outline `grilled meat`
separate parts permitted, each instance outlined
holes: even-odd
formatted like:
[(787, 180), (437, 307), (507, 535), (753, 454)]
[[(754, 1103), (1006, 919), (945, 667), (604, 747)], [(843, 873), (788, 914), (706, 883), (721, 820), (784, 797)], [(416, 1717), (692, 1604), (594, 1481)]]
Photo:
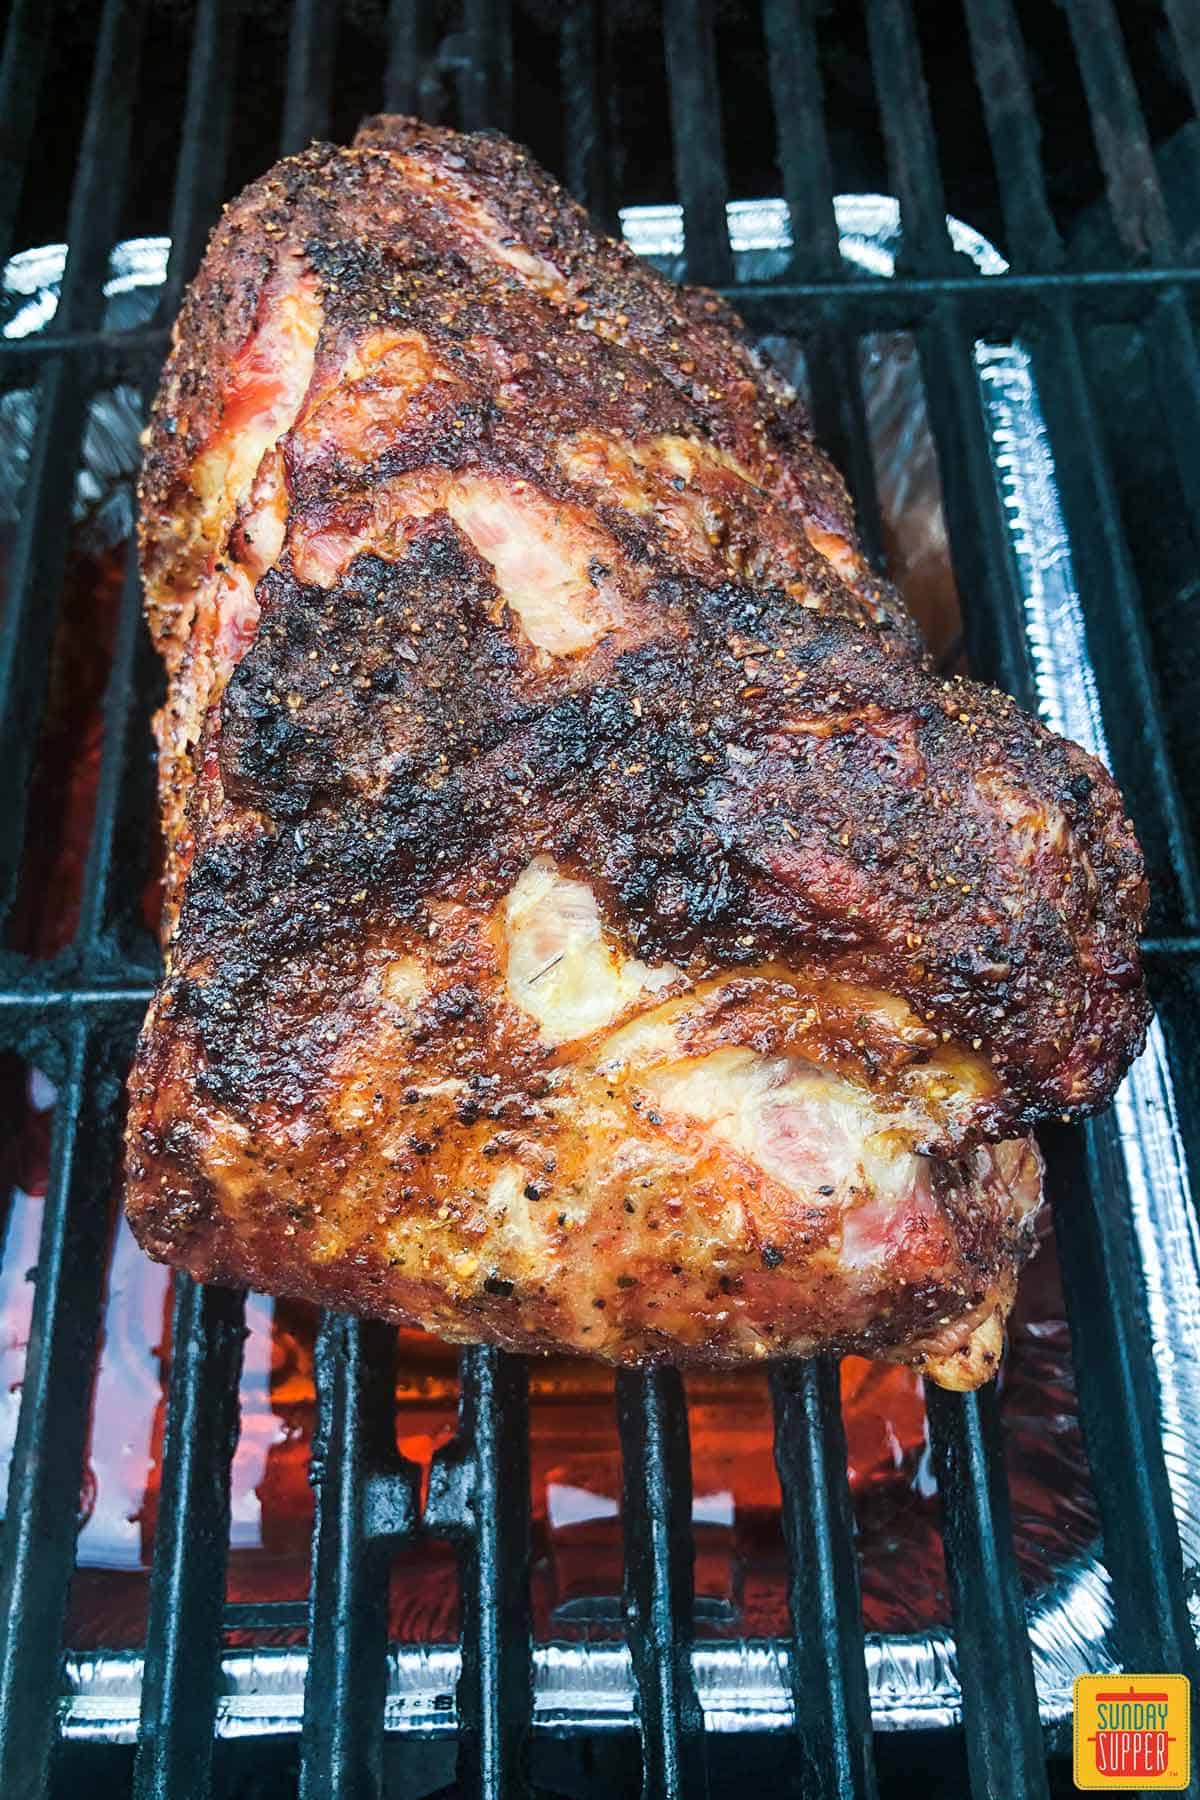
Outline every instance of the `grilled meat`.
[(686, 1363), (850, 1348), (913, 1362), (944, 1385), (973, 1386), (992, 1373), (1041, 1188), (1032, 1124), (1101, 1106), (1141, 1043), (1146, 1014), (1136, 949), (1146, 890), (1136, 841), (1106, 771), (994, 691), (933, 675), (898, 598), (863, 560), (842, 482), (812, 441), (796, 397), (758, 358), (718, 298), (672, 286), (605, 238), (524, 153), (505, 141), (379, 118), (346, 150), (320, 145), (279, 165), (226, 212), (183, 308), (151, 426), (140, 497), (148, 615), (170, 682), (158, 729), (167, 868), (164, 982), (146, 1021), (131, 1082), (127, 1206), (146, 1249), (195, 1273), (419, 1323), (446, 1337)]

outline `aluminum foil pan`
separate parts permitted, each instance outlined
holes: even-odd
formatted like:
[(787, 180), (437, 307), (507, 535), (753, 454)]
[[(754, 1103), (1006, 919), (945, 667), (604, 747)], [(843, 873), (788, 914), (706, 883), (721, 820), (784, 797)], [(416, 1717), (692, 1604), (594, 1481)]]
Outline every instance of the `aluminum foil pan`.
[[(1145, 1052), (1114, 1101), (1143, 1292), (1152, 1333), (1162, 1434), (1189, 1586), (1200, 1594), (1200, 1246), (1163, 1035), (1154, 1023)], [(1104, 723), (1048, 441), (1029, 358), (1019, 343), (979, 343), (974, 356), (992, 438), (994, 469), (1020, 579), (1042, 715), (1048, 723), (1107, 761)], [(1039, 1702), (1047, 1726), (1069, 1717), (1073, 1677), (1118, 1668), (1110, 1587), (1097, 1546), (1026, 1603)], [(585, 1642), (539, 1644), (534, 1655), (534, 1725), (553, 1732), (629, 1729), (634, 1720), (634, 1683), (628, 1651), (621, 1645)], [(961, 1699), (952, 1638), (939, 1631), (867, 1638), (867, 1658), (873, 1721), (883, 1731), (958, 1723)], [(696, 1684), (708, 1729), (723, 1732), (785, 1730), (792, 1720), (786, 1643), (747, 1640), (698, 1643), (693, 1655)], [(303, 1650), (244, 1650), (225, 1654), (216, 1732), (227, 1737), (299, 1731), (306, 1661)], [(137, 1734), (143, 1666), (139, 1653), (68, 1655), (60, 1711), (65, 1736), (130, 1742)], [(389, 1653), (386, 1729), (435, 1737), (456, 1730), (457, 1646), (402, 1644)], [(76, 496), (81, 516), (137, 465), (138, 396), (119, 388), (99, 394), (92, 404)], [(56, 309), (66, 250), (52, 246), (13, 258), (0, 281), (0, 334), (15, 339), (46, 328)], [(853, 270), (878, 277), (892, 275), (900, 240), (899, 204), (887, 195), (849, 195), (835, 201), (842, 255)], [(109, 328), (135, 328), (149, 319), (165, 275), (169, 241), (158, 237), (122, 243), (113, 254), (107, 291)], [(783, 272), (791, 242), (785, 205), (770, 199), (729, 205), (729, 223), (738, 279), (764, 280)], [(0, 396), (0, 533), (15, 516), (35, 414), (32, 393)], [(683, 224), (678, 206), (627, 208), (621, 220), (629, 244), (675, 276), (682, 272)], [(948, 220), (951, 240), (987, 276), (1007, 267), (995, 249), (960, 221)], [(804, 370), (794, 346), (769, 340), (800, 381)], [(130, 525), (120, 505), (105, 525), (114, 542)]]

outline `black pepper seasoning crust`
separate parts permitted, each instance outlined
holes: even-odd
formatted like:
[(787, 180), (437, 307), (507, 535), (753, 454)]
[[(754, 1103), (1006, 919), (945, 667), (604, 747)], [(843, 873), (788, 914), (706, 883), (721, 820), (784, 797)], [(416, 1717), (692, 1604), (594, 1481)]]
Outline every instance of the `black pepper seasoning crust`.
[[(142, 547), (151, 622), (170, 667), (192, 640), (195, 577), (225, 550), (191, 476), (218, 429), (236, 360), (289, 281), (319, 292), (320, 329), (308, 399), (282, 441), (289, 537), (258, 587), (258, 630), (233, 671), (215, 669), (197, 742), (172, 744), (191, 789), (178, 841), (183, 907), (131, 1082), (129, 1212), (146, 1247), (206, 1278), (238, 1280), (526, 1349), (569, 1343), (612, 1357), (712, 1361), (813, 1348), (965, 1356), (975, 1328), (1003, 1314), (1033, 1233), (979, 1143), (1103, 1104), (1145, 1034), (1137, 944), (1146, 895), (1139, 850), (1106, 771), (992, 691), (932, 676), (897, 598), (861, 561), (842, 482), (813, 444), (799, 407), (714, 296), (676, 291), (620, 247), (598, 240), (577, 208), (515, 146), (392, 120), (371, 122), (351, 152), (319, 145), (273, 170), (226, 214), (185, 305), (153, 418), (142, 481)], [(494, 925), (503, 897), (539, 853), (593, 888), (613, 941), (693, 984), (720, 978), (710, 1015), (696, 1012), (688, 1055), (737, 1042), (774, 1056), (789, 972), (906, 1000), (924, 1038), (888, 1041), (845, 1006), (807, 1041), (885, 1101), (898, 1068), (944, 1044), (988, 1058), (994, 1074), (953, 1141), (924, 1143), (938, 1208), (914, 1219), (869, 1278), (841, 1266), (841, 1237), (870, 1195), (794, 1194), (694, 1156), (686, 1180), (658, 1179), (684, 1141), (678, 1119), (606, 1077), (581, 1091), (578, 1126), (561, 1113), (563, 1060), (504, 999)], [(612, 543), (589, 577), (620, 584), (621, 618), (585, 655), (535, 655), (484, 562), (436, 500), (392, 530), (387, 509), (418, 480), (467, 473), (592, 519)], [(347, 362), (392, 333), (430, 364), (410, 406), (382, 373), (346, 378)], [(654, 1144), (650, 1178), (614, 1187), (589, 1159), (620, 1119), (627, 1146)], [(520, 1199), (541, 1248), (533, 1269), (495, 1231)], [(305, 573), (305, 544), (343, 534), (349, 550), (323, 587)], [(399, 1014), (381, 984), (409, 962), (423, 979)], [(986, 1335), (970, 1352), (971, 1380), (985, 1378), (999, 1341)], [(591, 1283), (582, 1324), (569, 1292), (572, 1265)], [(737, 1243), (726, 1235), (731, 1198), (746, 1214)]]
[[(984, 1044), (1002, 1083), (977, 1127), (997, 1139), (1046, 1116), (1084, 1113), (1103, 1103), (1142, 1041), (1145, 1013), (1136, 949), (1144, 887), (1140, 855), (1109, 776), (1080, 749), (1050, 734), (1001, 692), (943, 680), (887, 653), (868, 632), (796, 607), (785, 595), (664, 580), (643, 601), (655, 634), (627, 651), (612, 645), (562, 669), (540, 670), (501, 621), (490, 571), (442, 514), (431, 517), (397, 563), (362, 555), (331, 590), (301, 586), (281, 568), (264, 579), (259, 636), (232, 676), (223, 701), (218, 751), (226, 805), (220, 830), (197, 850), (173, 957), (180, 972), (198, 962), (212, 972), (192, 995), (203, 1065), (231, 1074), (235, 1043), (246, 1041), (245, 1098), (262, 1088), (259, 1025), (281, 963), (315, 955), (358, 960), (373, 931), (422, 926), (429, 901), (457, 902), (488, 915), (535, 855), (547, 853), (598, 891), (606, 921), (631, 954), (706, 974), (767, 962), (816, 967), (902, 997), (939, 1032)], [(745, 683), (742, 642), (759, 645), (760, 675)], [(255, 923), (231, 957), (230, 931), (249, 918)], [(419, 636), (406, 629), (413, 604), (422, 610)]]
[[(797, 396), (758, 356), (733, 312), (713, 294), (676, 288), (627, 249), (595, 234), (585, 214), (519, 147), (488, 133), (465, 137), (403, 119), (368, 121), (352, 150), (319, 143), (279, 164), (225, 211), (176, 323), (173, 348), (151, 416), (140, 484), (142, 561), (152, 627), (161, 646), (177, 626), (178, 596), (193, 580), (210, 545), (196, 536), (198, 501), (190, 483), (193, 466), (220, 423), (231, 367), (255, 324), (269, 280), (289, 258), (319, 275), (325, 316), (317, 370), (336, 371), (350, 341), (389, 325), (415, 326), (464, 359), (482, 334), (506, 363), (525, 424), (510, 446), (548, 474), (539, 450), (565, 431), (591, 425), (634, 436), (663, 431), (692, 433), (734, 457), (763, 491), (764, 504), (857, 546), (853, 514), (842, 478), (815, 443)], [(831, 581), (814, 556), (807, 572), (825, 585), (822, 604), (869, 617), (911, 653), (920, 653), (915, 627), (893, 590), (855, 553), (848, 583)], [(488, 205), (499, 241), (551, 266), (553, 287), (538, 286), (464, 235), (463, 199)], [(430, 174), (426, 190), (397, 180), (397, 156)], [(447, 446), (459, 458), (490, 404), (486, 394), (476, 399), (464, 444)], [(383, 479), (391, 466), (385, 458), (372, 475)]]

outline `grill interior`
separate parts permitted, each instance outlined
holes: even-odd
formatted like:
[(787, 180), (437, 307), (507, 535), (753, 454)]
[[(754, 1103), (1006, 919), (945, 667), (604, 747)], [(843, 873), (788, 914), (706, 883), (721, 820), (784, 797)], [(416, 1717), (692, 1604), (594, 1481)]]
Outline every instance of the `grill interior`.
[[(1064, 1738), (1039, 1722), (994, 1392), (926, 1395), (962, 1695), (961, 1734), (872, 1737), (838, 1370), (826, 1361), (777, 1367), (770, 1378), (789, 1574), (791, 1731), (748, 1742), (706, 1730), (694, 1674), (692, 1479), (683, 1382), (670, 1370), (618, 1375), (627, 1642), (637, 1734), (562, 1746), (532, 1729), (528, 1373), (522, 1361), (482, 1348), (461, 1354), (458, 1435), (435, 1455), (426, 1491), (395, 1445), (394, 1332), (334, 1316), (319, 1326), (307, 1687), (299, 1739), (213, 1745), (226, 1635), (283, 1617), (225, 1600), (230, 1464), (237, 1437), (245, 1297), (176, 1278), (169, 1399), (136, 1750), (59, 1742), (63, 1642), (119, 1159), (122, 1078), (156, 971), (141, 904), (153, 827), (147, 720), (159, 686), (131, 558), (116, 600), (97, 784), (71, 942), (48, 955), (26, 948), (30, 861), (40, 853), (34, 777), (62, 600), (73, 492), (91, 397), (122, 383), (150, 397), (180, 294), (222, 200), (275, 157), (383, 107), (514, 131), (609, 223), (620, 199), (682, 202), (689, 278), (722, 288), (756, 331), (793, 334), (805, 344), (817, 431), (850, 481), (871, 553), (883, 545), (858, 349), (869, 333), (912, 333), (934, 435), (970, 667), (1035, 705), (1034, 670), (973, 357), (975, 339), (1019, 340), (1030, 352), (1053, 450), (1113, 760), (1146, 847), (1154, 891), (1149, 975), (1183, 1099), (1195, 1092), (1200, 891), (1193, 832), (1198, 769), (1193, 609), (1200, 514), (1200, 372), (1195, 337), (1200, 26), (1188, 0), (1119, 8), (1110, 0), (1064, 0), (1060, 9), (971, 0), (947, 9), (889, 0), (826, 8), (796, 0), (740, 6), (463, 3), (196, 0), (193, 6), (109, 0), (101, 8), (12, 0), (0, 73), (0, 254), (62, 236), (70, 246), (59, 307), (45, 332), (0, 342), (0, 391), (34, 390), (37, 412), (0, 622), (0, 1047), (48, 1072), (57, 1089), (29, 1339), (0, 1553), (0, 1761), (6, 1798), (74, 1787), (83, 1776), (148, 1800), (207, 1792), (423, 1795), (448, 1775), (418, 1736), (384, 1735), (389, 1565), (397, 1545), (449, 1538), (459, 1554), (461, 1652), (455, 1786), (462, 1795), (729, 1793), (753, 1777), (812, 1796), (901, 1792), (918, 1765), (933, 1792), (1021, 1796), (1064, 1790)], [(1107, 1114), (1082, 1130), (1044, 1133), (1082, 1419), (1125, 1667), (1198, 1673), (1114, 1124)], [(831, 196), (872, 187), (899, 195), (905, 248), (894, 278), (845, 279)], [(112, 244), (144, 231), (170, 232), (170, 267), (155, 320), (124, 332), (103, 329), (103, 288)], [(778, 280), (736, 282), (725, 201), (782, 191), (797, 248)], [(948, 209), (995, 238), (1011, 272), (985, 279), (948, 240)], [(1194, 1168), (1199, 1114), (1184, 1103), (1180, 1123)]]

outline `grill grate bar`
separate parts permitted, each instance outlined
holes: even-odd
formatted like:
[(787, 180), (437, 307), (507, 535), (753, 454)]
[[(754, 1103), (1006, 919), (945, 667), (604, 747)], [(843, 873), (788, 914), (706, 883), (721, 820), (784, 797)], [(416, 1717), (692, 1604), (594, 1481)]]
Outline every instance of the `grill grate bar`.
[(67, 1035), (39, 1247), (35, 1298), (23, 1377), (21, 1405), (10, 1470), (0, 1569), (0, 1720), (5, 1800), (40, 1800), (54, 1736), (65, 1609), (73, 1563), (91, 1391), (119, 1146), (120, 1079), (113, 1061), (78, 1022)]
[(1200, 360), (1193, 321), (1182, 292), (1170, 287), (1156, 302), (1145, 328), (1144, 339), (1155, 381), (1162, 421), (1170, 438), (1173, 457), (1196, 540), (1200, 543), (1200, 461), (1195, 452), (1200, 440)]
[(788, 208), (793, 240), (791, 268), (798, 275), (836, 277), (841, 270), (836, 219), (833, 204), (834, 183), (824, 118), (824, 95), (811, 8), (799, 0), (764, 0), (764, 23), (784, 197)]
[(1062, 242), (1049, 205), (1041, 149), (1041, 137), (1020, 30), (1010, 0), (965, 0), (971, 52), (996, 168), (1001, 206), (1014, 262), (1036, 269), (1056, 269), (1064, 259)]
[(0, 339), (0, 392), (7, 392), (36, 384), (50, 366), (66, 361), (74, 362), (87, 385), (95, 390), (128, 383), (141, 387), (158, 374), (170, 339), (166, 330), (138, 328), (116, 335), (100, 331), (65, 333), (56, 338), (53, 333), (21, 339)]
[(102, 287), (107, 274), (109, 252), (116, 238), (128, 159), (129, 142), (146, 0), (108, 0), (102, 19), (67, 225), (67, 256), (55, 322), (62, 331), (98, 326), (103, 308)]
[(879, 568), (884, 563), (883, 527), (869, 434), (858, 341), (851, 333), (828, 326), (812, 334), (805, 345), (813, 423), (818, 439), (844, 475), (853, 500), (860, 535), (867, 558)]
[(953, 1607), (958, 1674), (963, 1696), (963, 1719), (972, 1792), (1002, 1800), (1037, 1800), (1048, 1792), (1037, 1697), (1019, 1577), (1013, 1552), (1008, 1490), (994, 1386), (973, 1394), (951, 1394), (926, 1385), (926, 1406), (942, 1512), (942, 1531)]
[(327, 136), (332, 90), (336, 21), (336, 0), (294, 0), (288, 39), (288, 63), (279, 154), (290, 155), (303, 150), (312, 140)]
[[(1123, 324), (1140, 322), (1161, 294), (1177, 289), (1194, 301), (1200, 289), (1200, 266), (1177, 264), (1115, 270), (1069, 270), (1007, 274), (1001, 279), (973, 275), (865, 277), (850, 283), (834, 278), (715, 284), (719, 293), (742, 311), (748, 322), (767, 332), (791, 325), (804, 329), (823, 319), (860, 331), (912, 328), (929, 319), (941, 300), (953, 299), (981, 332), (1010, 337), (1045, 303), (1060, 295), (1085, 301), (1090, 320)], [(28, 384), (46, 365), (66, 358), (87, 363), (94, 385), (141, 377), (149, 367), (158, 368), (169, 341), (166, 329), (139, 326), (117, 336), (97, 330), (57, 333), (53, 330), (23, 339), (0, 339), (0, 390)]]
[(1187, 83), (1194, 113), (1200, 114), (1200, 15), (1191, 0), (1165, 0), (1165, 8)]
[(188, 88), (175, 183), (170, 229), (171, 247), (166, 278), (155, 319), (169, 326), (178, 310), (184, 287), (196, 270), (210, 226), (219, 213), (224, 194), (234, 89), (234, 52), (238, 0), (199, 0), (189, 63)]
[(1187, 933), (1149, 937), (1142, 940), (1141, 950), (1144, 958), (1159, 960), (1200, 956), (1200, 930)]
[[(74, 478), (86, 413), (87, 393), (80, 368), (67, 361), (49, 364), (39, 384), (37, 423), (14, 546), (0, 641), (0, 765), (6, 770), (0, 814), (0, 915), (11, 906), (18, 875), (30, 773), (45, 692), (63, 574)], [(58, 313), (63, 329), (95, 330), (100, 321), (108, 254), (116, 233), (128, 146), (144, 0), (109, 0), (101, 25), (76, 180), (70, 205), (69, 245)]]
[(462, 123), (465, 129), (474, 130), (489, 126), (502, 131), (510, 129), (512, 104), (513, 70), (511, 0), (464, 0), (464, 32), (466, 56), (459, 68), (459, 88)]
[(1085, 1442), (1102, 1519), (1104, 1559), (1112, 1581), (1119, 1637), (1125, 1668), (1177, 1670), (1197, 1679), (1200, 1667), (1183, 1585), (1179, 1538), (1156, 1420), (1153, 1368), (1134, 1266), (1123, 1163), (1110, 1114), (1069, 1135), (1058, 1127), (1043, 1134), (1058, 1197), (1054, 1213)]
[(88, 856), (85, 871), (75, 943), (86, 953), (92, 950), (113, 913), (113, 881), (119, 807), (130, 797), (133, 786), (129, 769), (136, 740), (139, 751), (144, 747), (134, 715), (135, 681), (138, 664), (146, 658), (136, 546), (129, 547), (109, 676), (104, 697), (104, 726)]
[(139, 1739), (134, 1781), (135, 1800), (180, 1800), (208, 1793), (220, 1668), (226, 1565), (230, 1520), (230, 1470), (239, 1430), (238, 1390), (244, 1334), (243, 1294), (201, 1286), (182, 1273), (176, 1275), (171, 1340), (171, 1373), (149, 1605)]
[(456, 1792), (468, 1800), (528, 1793), (528, 1764), (533, 1685), (530, 1573), (530, 1492), (528, 1382), (525, 1361), (482, 1345), (465, 1349), (460, 1358), (460, 1429), (456, 1439), (434, 1458), (425, 1517), (427, 1531), (453, 1539), (459, 1546), (462, 1666), (458, 1689), (459, 1748)]
[[(974, 601), (965, 607), (964, 630), (968, 661), (977, 674), (997, 676), (1028, 707), (1036, 704), (1032, 665), (1024, 632), (1018, 579), (998, 497), (987, 429), (972, 351), (954, 300), (947, 294), (936, 308), (932, 325), (917, 334), (920, 359), (938, 451), (958, 591)], [(945, 202), (915, 29), (907, 0), (869, 0), (868, 15), (872, 54), (891, 175), (899, 193), (908, 264), (918, 257), (923, 266), (945, 267), (952, 259), (945, 227)]]
[(617, 213), (612, 184), (612, 149), (609, 140), (608, 28), (600, 0), (580, 0), (564, 10), (561, 27), (560, 68), (566, 136), (565, 162), (567, 187), (605, 229), (617, 229)]
[[(824, 119), (824, 103), (816, 40), (810, 12), (794, 0), (765, 0), (764, 17), (779, 154), (793, 243), (791, 270), (795, 275), (834, 277), (842, 270), (833, 200), (833, 178)], [(816, 332), (805, 342), (811, 406), (816, 434), (846, 478), (855, 502), (864, 549), (872, 562), (882, 564), (882, 528), (856, 337), (844, 328), (831, 324)]]
[(770, 1377), (775, 1420), (775, 1456), (782, 1492), (782, 1521), (788, 1552), (791, 1631), (790, 1674), (800, 1758), (797, 1782), (806, 1799), (873, 1800), (876, 1789), (860, 1591), (837, 1363), (824, 1358), (775, 1366)]
[(867, 0), (866, 13), (871, 57), (890, 172), (900, 204), (903, 240), (898, 261), (902, 267), (949, 272), (957, 261), (946, 228), (947, 211), (917, 33), (908, 0)]
[(1135, 256), (1167, 261), (1176, 253), (1174, 236), (1124, 48), (1119, 21), (1110, 0), (1064, 0), (1091, 117), (1093, 136), (1105, 176), (1114, 223), (1124, 245)]
[(623, 1464), (622, 1516), (625, 1548), (625, 1599), (626, 1633), (634, 1669), (643, 1764), (643, 1800), (690, 1800), (707, 1792), (702, 1715), (690, 1667), (694, 1617), (694, 1542), (692, 1532), (692, 1489), (688, 1425), (682, 1378), (676, 1370), (655, 1367), (645, 1372), (619, 1370), (616, 1379), (616, 1403)]
[(1045, 308), (1068, 298), (1084, 306), (1090, 323), (1139, 324), (1159, 297), (1177, 287), (1188, 301), (1200, 290), (1200, 270), (1175, 267), (1169, 271), (1147, 268), (1104, 278), (1091, 271), (1007, 274), (1002, 277), (958, 276), (878, 279), (755, 282), (717, 287), (719, 293), (737, 307), (747, 324), (765, 334), (792, 329), (805, 332), (824, 322), (860, 332), (916, 329), (931, 322), (941, 306), (952, 304), (960, 321), (971, 326), (976, 336), (1005, 341), (1022, 336)]
[(417, 1500), (416, 1471), (397, 1455), (394, 1418), (396, 1341), (393, 1327), (326, 1313), (322, 1318), (314, 1358), (319, 1413), (310, 1462), (316, 1501), (310, 1597), (309, 1648), (301, 1748), (301, 1800), (334, 1800), (382, 1794), (383, 1713), (386, 1685), (389, 1554), (394, 1543), (414, 1528)]
[(0, 144), (0, 265), (7, 260), (13, 246), (13, 233), (36, 115), (36, 109), (55, 10), (54, 0), (17, 0), (9, 14), (0, 69), (0, 118), (3, 122), (3, 138)]
[(1161, 818), (1179, 894), (1179, 921), (1192, 931), (1200, 924), (1200, 876), (1190, 824), (1173, 765), (1147, 633), (1113, 482), (1088, 384), (1074, 317), (1069, 307), (1057, 303), (1049, 308), (1046, 329), (1031, 335), (1035, 371), (1051, 442), (1071, 449), (1057, 460), (1057, 475), (1078, 568), (1080, 593), (1088, 619), (1089, 648), (1103, 692), (1126, 695), (1124, 704), (1137, 718), (1137, 740), (1118, 761), (1117, 776), (1133, 801), (1134, 816)]
[(675, 176), (683, 212), (688, 280), (710, 285), (733, 280), (733, 263), (725, 211), (729, 187), (722, 132), (711, 0), (663, 0), (663, 23), (668, 79)]
[(28, 790), (47, 685), (66, 556), (75, 475), (87, 408), (87, 391), (77, 368), (67, 361), (48, 367), (39, 386), (37, 422), (14, 547), (6, 604), (0, 628), (0, 764), (6, 771), (0, 798), (0, 914), (7, 913), (16, 895), (23, 846)]
[(385, 77), (384, 102), (386, 112), (410, 114), (418, 112), (421, 96), (421, 78), (426, 48), (424, 28), (427, 14), (420, 0), (391, 0), (388, 17), (388, 57)]
[(110, 1009), (144, 1009), (153, 997), (154, 986), (151, 980), (134, 985), (83, 987), (72, 983), (60, 988), (44, 986), (35, 978), (26, 986), (0, 987), (0, 1017), (64, 1013), (82, 1010), (101, 1012)]

